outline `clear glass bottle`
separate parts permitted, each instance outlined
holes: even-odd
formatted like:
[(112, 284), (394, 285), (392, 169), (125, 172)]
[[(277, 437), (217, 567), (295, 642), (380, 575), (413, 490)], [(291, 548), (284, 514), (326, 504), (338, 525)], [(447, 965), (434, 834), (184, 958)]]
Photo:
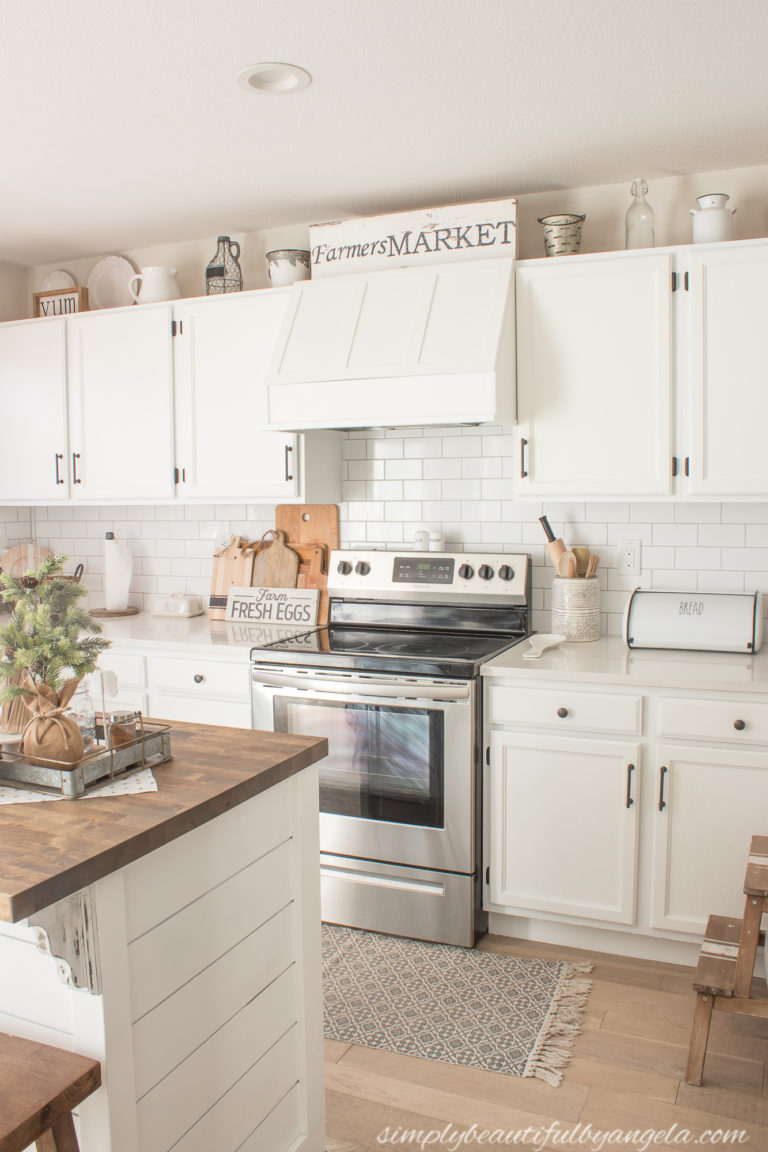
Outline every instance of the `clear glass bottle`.
[(87, 679), (83, 679), (79, 684), (64, 715), (70, 716), (76, 721), (82, 735), (84, 747), (86, 751), (93, 747), (96, 741), (96, 718), (94, 704), (89, 689)]
[(228, 236), (218, 236), (217, 241), (217, 252), (207, 266), (205, 271), (206, 287), (206, 295), (228, 293), (241, 291), (243, 286), (242, 271), (239, 263), (240, 247), (236, 241), (231, 241)]
[(645, 198), (648, 190), (647, 182), (642, 178), (636, 178), (631, 187), (632, 201), (626, 213), (625, 226), (625, 246), (627, 250), (653, 247), (655, 243), (654, 220), (654, 211)]

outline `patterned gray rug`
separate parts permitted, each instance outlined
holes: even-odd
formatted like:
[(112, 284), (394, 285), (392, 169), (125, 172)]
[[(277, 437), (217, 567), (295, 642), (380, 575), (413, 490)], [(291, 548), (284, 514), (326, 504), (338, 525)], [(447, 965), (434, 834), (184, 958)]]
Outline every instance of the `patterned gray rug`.
[(592, 969), (590, 964), (523, 958), (323, 925), (325, 1035), (329, 1038), (459, 1065), (467, 1065), (520, 1077), (537, 1077), (556, 1087), (561, 1082), (591, 985), (583, 976)]

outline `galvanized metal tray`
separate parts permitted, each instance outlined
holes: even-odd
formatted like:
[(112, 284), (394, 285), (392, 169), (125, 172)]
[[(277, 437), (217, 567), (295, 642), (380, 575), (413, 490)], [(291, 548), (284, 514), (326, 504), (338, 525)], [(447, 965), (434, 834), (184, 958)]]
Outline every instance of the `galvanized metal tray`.
[(0, 784), (22, 787), (70, 799), (76, 799), (86, 794), (90, 788), (134, 770), (155, 766), (172, 758), (169, 726), (147, 721), (137, 712), (137, 734), (134, 743), (114, 748), (109, 745), (110, 724), (98, 716), (96, 726), (96, 744), (75, 764), (35, 757), (35, 764), (22, 754), (5, 747), (0, 755)]

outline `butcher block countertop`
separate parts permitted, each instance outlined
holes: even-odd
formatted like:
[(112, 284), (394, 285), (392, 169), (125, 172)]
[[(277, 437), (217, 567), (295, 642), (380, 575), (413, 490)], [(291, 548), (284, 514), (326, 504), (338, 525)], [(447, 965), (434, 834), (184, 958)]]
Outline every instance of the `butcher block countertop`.
[(172, 761), (153, 767), (159, 791), (118, 797), (0, 805), (0, 920), (16, 922), (76, 892), (292, 776), (328, 754), (326, 739), (176, 722), (171, 726)]

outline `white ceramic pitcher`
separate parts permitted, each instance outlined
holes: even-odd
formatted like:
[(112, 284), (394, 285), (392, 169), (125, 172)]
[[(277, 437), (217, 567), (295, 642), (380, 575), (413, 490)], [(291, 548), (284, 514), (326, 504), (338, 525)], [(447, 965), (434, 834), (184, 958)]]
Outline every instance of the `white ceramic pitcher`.
[[(176, 280), (176, 269), (160, 266), (150, 266), (142, 269), (140, 273), (130, 278), (128, 285), (128, 289), (135, 302), (140, 304), (171, 300), (180, 298), (180, 293)], [(134, 287), (138, 282), (139, 288)]]
[(729, 199), (728, 194), (708, 194), (696, 198), (700, 208), (689, 210), (693, 220), (693, 243), (707, 243), (731, 240), (733, 236), (733, 217), (737, 209), (726, 208), (726, 203)]

